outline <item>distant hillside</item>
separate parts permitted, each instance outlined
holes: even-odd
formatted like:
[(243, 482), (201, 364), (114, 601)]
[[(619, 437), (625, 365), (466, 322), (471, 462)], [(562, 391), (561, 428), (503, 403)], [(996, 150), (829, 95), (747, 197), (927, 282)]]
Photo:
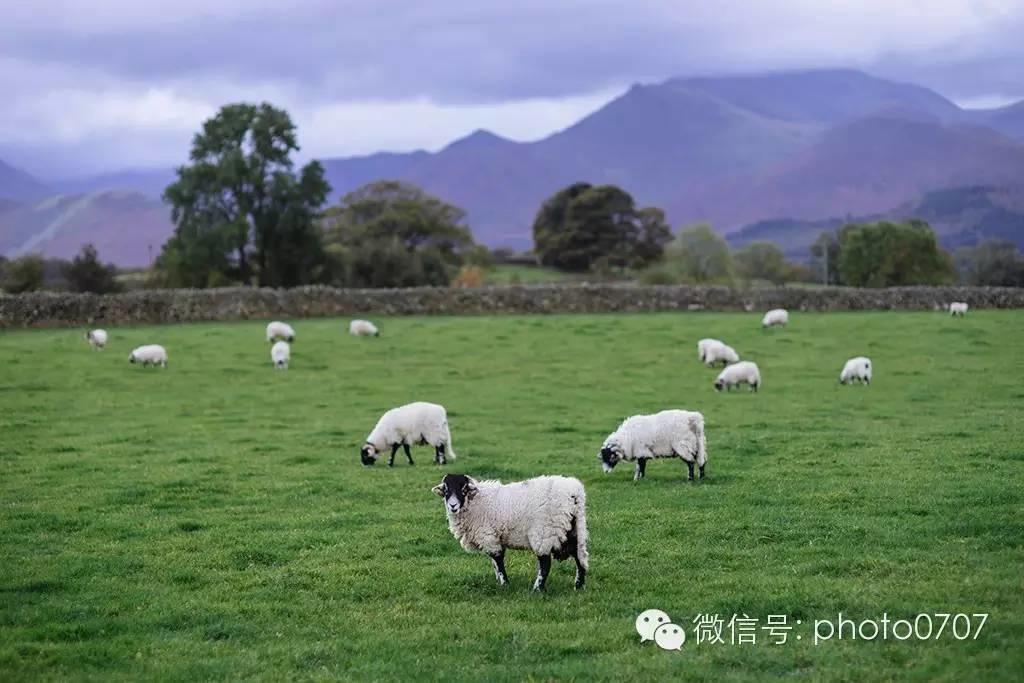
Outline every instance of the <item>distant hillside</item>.
[(25, 172), (11, 166), (0, 160), (0, 200), (11, 200), (21, 202), (33, 201), (44, 198), (53, 192), (43, 183)]

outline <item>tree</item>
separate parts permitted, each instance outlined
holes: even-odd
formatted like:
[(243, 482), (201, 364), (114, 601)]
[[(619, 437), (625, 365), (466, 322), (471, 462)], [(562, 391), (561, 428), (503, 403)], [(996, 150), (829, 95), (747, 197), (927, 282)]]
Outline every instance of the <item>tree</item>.
[(766, 280), (777, 285), (787, 281), (790, 274), (790, 268), (781, 249), (772, 242), (752, 242), (736, 252), (734, 258), (738, 271), (745, 280)]
[(810, 249), (818, 281), (828, 285), (841, 285), (841, 277), (838, 266), (840, 255), (840, 239), (838, 231), (827, 231), (821, 233)]
[(1019, 253), (1016, 245), (1012, 242), (1000, 240), (988, 240), (972, 248), (962, 248), (956, 252), (956, 262), (963, 281), (968, 284), (979, 286), (1001, 286), (1024, 287), (1024, 261)]
[(112, 264), (104, 264), (99, 261), (97, 251), (92, 244), (86, 244), (81, 250), (71, 261), (63, 267), (62, 272), (73, 292), (91, 292), (100, 294), (118, 291), (120, 286), (116, 279), (117, 268)]
[(465, 224), (465, 211), (428, 194), (414, 185), (398, 181), (378, 181), (364, 186), (346, 195), (338, 205), (324, 212), (322, 222), (330, 261), (330, 280), (340, 284), (369, 287), (398, 287), (424, 285), (447, 286), (465, 260), (480, 258), (469, 229)]
[(661, 210), (653, 208), (637, 209), (632, 196), (620, 188), (611, 185), (593, 186), (587, 183), (576, 183), (561, 190), (543, 203), (533, 224), (535, 250), (542, 264), (570, 271), (583, 272), (597, 268), (641, 268), (659, 258), (672, 236)]
[(164, 248), (158, 263), (169, 281), (201, 287), (225, 280), (237, 280), (249, 285), (255, 276), (260, 286), (291, 286), (310, 282), (323, 257), (322, 246), (313, 219), (331, 191), (320, 163), (313, 161), (304, 166), (296, 177), (291, 154), (299, 150), (295, 128), (287, 112), (265, 103), (258, 105), (228, 104), (206, 122), (193, 140), (189, 165), (177, 168), (177, 180), (165, 189), (164, 200), (171, 205), (176, 231)]
[(4, 265), (3, 280), (3, 290), (13, 294), (38, 290), (42, 288), (44, 280), (44, 260), (39, 254), (28, 254), (21, 257), (7, 261)]
[(953, 278), (953, 265), (950, 255), (939, 248), (933, 231), (924, 221), (911, 220), (905, 223), (880, 222), (846, 226), (840, 232), (839, 269), (843, 284), (859, 287), (881, 287), (911, 285), (932, 285), (950, 282)]
[(728, 243), (705, 222), (681, 230), (667, 251), (666, 259), (677, 264), (682, 280), (695, 283), (728, 283), (733, 279), (734, 265)]

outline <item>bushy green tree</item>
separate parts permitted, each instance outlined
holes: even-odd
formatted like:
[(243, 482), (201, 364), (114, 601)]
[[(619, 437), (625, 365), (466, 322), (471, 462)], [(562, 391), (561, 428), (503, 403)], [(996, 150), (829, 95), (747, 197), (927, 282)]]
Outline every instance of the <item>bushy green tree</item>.
[(962, 280), (967, 284), (979, 286), (999, 286), (1024, 287), (1024, 261), (1016, 245), (1012, 242), (1000, 240), (988, 240), (972, 248), (963, 248), (957, 251), (955, 258)]
[(858, 287), (881, 287), (911, 285), (933, 285), (951, 282), (955, 273), (950, 255), (939, 247), (934, 233), (925, 221), (911, 220), (904, 223), (880, 222), (846, 226), (840, 232), (839, 270), (843, 284)]
[(101, 294), (115, 292), (121, 289), (116, 279), (117, 269), (113, 264), (103, 264), (99, 259), (97, 251), (93, 244), (86, 244), (72, 260), (63, 267), (63, 275), (72, 291), (81, 292), (89, 292)]
[(748, 244), (735, 253), (734, 258), (738, 273), (747, 281), (758, 280), (765, 280), (775, 284), (783, 284), (792, 272), (781, 249), (773, 243), (761, 241)]
[(4, 264), (2, 286), (4, 290), (12, 294), (38, 290), (42, 288), (44, 281), (44, 260), (40, 254), (28, 254), (19, 258), (11, 259)]

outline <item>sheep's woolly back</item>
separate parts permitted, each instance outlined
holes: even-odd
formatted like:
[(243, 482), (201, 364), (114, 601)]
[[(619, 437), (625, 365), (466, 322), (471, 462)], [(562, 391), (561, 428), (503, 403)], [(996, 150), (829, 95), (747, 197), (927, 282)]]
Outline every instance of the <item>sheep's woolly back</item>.
[(626, 419), (605, 441), (604, 446), (618, 445), (622, 450), (624, 459), (630, 461), (645, 458), (680, 457), (689, 462), (695, 461), (702, 466), (706, 461), (706, 443), (703, 415), (699, 412), (680, 410), (666, 410), (650, 415), (637, 415)]
[(294, 341), (295, 337), (295, 331), (289, 324), (278, 321), (273, 321), (267, 325), (266, 332), (267, 341)]
[(137, 362), (156, 364), (166, 363), (168, 359), (166, 350), (160, 345), (153, 344), (141, 346), (132, 351), (132, 355)]
[(964, 302), (951, 302), (949, 306), (949, 310), (951, 315), (957, 315), (964, 316), (968, 310), (968, 304)]
[(735, 386), (739, 384), (744, 383), (759, 387), (761, 384), (761, 377), (758, 366), (754, 363), (749, 361), (743, 361), (726, 367), (718, 376), (715, 382), (721, 381), (728, 386)]
[(278, 341), (273, 346), (271, 350), (271, 356), (273, 364), (278, 367), (287, 367), (290, 361), (290, 345), (284, 341)]
[(587, 547), (588, 534), (585, 513), (586, 500), (584, 486), (578, 479), (561, 476), (542, 476), (520, 482), (505, 484), (495, 480), (476, 481), (477, 492), (459, 513), (447, 512), (449, 528), (464, 549), (493, 555), (505, 548), (530, 550), (539, 555), (550, 554), (563, 547), (574, 525), (577, 539), (577, 555), (584, 570), (589, 567)]
[(445, 408), (441, 405), (425, 402), (415, 402), (388, 410), (379, 420), (365, 441), (374, 445), (380, 452), (395, 444), (404, 444), (413, 445), (425, 443), (435, 447), (444, 444), (446, 448), (446, 457), (452, 459), (456, 458), (451, 439)]
[(349, 329), (349, 333), (354, 336), (374, 336), (378, 334), (378, 328), (372, 323), (366, 320), (354, 320), (350, 322)]
[(865, 380), (870, 382), (872, 375), (872, 364), (869, 358), (865, 357), (856, 357), (848, 360), (844, 366), (840, 376), (840, 382), (846, 383), (853, 379)]
[(96, 329), (88, 332), (86, 336), (91, 346), (95, 348), (101, 348), (105, 347), (108, 337), (107, 332), (102, 329)]
[(789, 314), (785, 309), (773, 309), (766, 313), (762, 321), (762, 326), (767, 327), (777, 325), (784, 325), (788, 324)]
[(705, 349), (705, 353), (704, 360), (707, 365), (712, 365), (717, 362), (723, 361), (727, 364), (740, 361), (737, 353), (733, 348), (722, 342), (716, 340), (716, 343), (708, 345)]
[(709, 338), (698, 340), (697, 349), (698, 347), (698, 356), (701, 362), (705, 362), (705, 360), (707, 349), (714, 345), (724, 344), (720, 340)]

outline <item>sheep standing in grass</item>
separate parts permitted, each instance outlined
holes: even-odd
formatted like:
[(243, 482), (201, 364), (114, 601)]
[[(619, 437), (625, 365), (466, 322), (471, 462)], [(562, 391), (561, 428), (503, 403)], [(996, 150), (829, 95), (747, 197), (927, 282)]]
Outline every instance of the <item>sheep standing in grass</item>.
[(350, 335), (357, 336), (379, 336), (379, 330), (372, 322), (365, 320), (354, 320), (350, 322), (349, 329)]
[(698, 356), (700, 361), (704, 364), (706, 356), (707, 349), (714, 345), (724, 343), (716, 339), (706, 338), (698, 341), (697, 348), (698, 346)]
[(486, 553), (491, 559), (497, 580), (501, 586), (509, 584), (504, 564), (505, 549), (531, 550), (537, 555), (538, 568), (533, 590), (543, 590), (551, 567), (552, 556), (557, 560), (573, 558), (576, 564), (575, 589), (583, 589), (589, 565), (585, 491), (579, 479), (560, 476), (544, 476), (508, 484), (493, 480), (477, 481), (466, 475), (449, 473), (432, 491), (443, 499), (450, 531), (466, 551)]
[(865, 357), (856, 357), (848, 360), (843, 367), (839, 380), (841, 384), (851, 383), (855, 380), (869, 385), (872, 378), (872, 364), (869, 358)]
[(273, 365), (278, 369), (288, 369), (290, 361), (290, 345), (284, 341), (278, 341), (273, 346), (271, 350), (271, 357)]
[(363, 466), (373, 465), (385, 449), (391, 448), (388, 466), (393, 466), (396, 453), (399, 447), (403, 448), (410, 465), (414, 464), (409, 447), (415, 444), (434, 446), (435, 450), (435, 462), (442, 465), (447, 463), (448, 458), (455, 459), (445, 408), (440, 405), (424, 402), (414, 402), (388, 411), (381, 417), (361, 448), (360, 455)]
[(720, 361), (723, 366), (740, 361), (736, 351), (731, 347), (721, 341), (711, 340), (713, 343), (706, 345), (704, 349), (703, 360), (707, 366), (712, 367)]
[(716, 391), (721, 391), (722, 389), (731, 390), (732, 388), (744, 383), (748, 384), (752, 392), (757, 392), (761, 384), (761, 377), (758, 366), (754, 363), (749, 361), (743, 361), (727, 367), (719, 374), (715, 381), (714, 386)]
[(953, 302), (949, 304), (949, 309), (950, 315), (954, 317), (958, 316), (963, 317), (968, 310), (968, 304), (965, 302)]
[(295, 336), (295, 331), (289, 324), (278, 321), (273, 321), (267, 325), (266, 332), (267, 342), (285, 341), (289, 343), (294, 342)]
[(141, 346), (133, 350), (129, 357), (129, 362), (134, 364), (138, 363), (144, 366), (151, 365), (156, 366), (167, 367), (168, 361), (168, 356), (164, 346), (153, 344)]
[(766, 328), (780, 325), (784, 327), (788, 324), (789, 316), (788, 312), (784, 309), (774, 309), (767, 312), (764, 316), (762, 322), (762, 327)]
[(628, 418), (605, 440), (598, 457), (606, 474), (611, 472), (620, 460), (635, 461), (634, 482), (644, 477), (647, 461), (654, 458), (679, 458), (686, 462), (689, 471), (688, 480), (694, 480), (694, 463), (699, 466), (699, 477), (703, 479), (707, 459), (706, 440), (704, 429), (704, 419), (702, 413), (680, 410), (667, 410), (651, 415), (638, 415)]
[(86, 333), (85, 337), (93, 350), (103, 350), (107, 342), (108, 338), (107, 332), (102, 329), (96, 329)]

